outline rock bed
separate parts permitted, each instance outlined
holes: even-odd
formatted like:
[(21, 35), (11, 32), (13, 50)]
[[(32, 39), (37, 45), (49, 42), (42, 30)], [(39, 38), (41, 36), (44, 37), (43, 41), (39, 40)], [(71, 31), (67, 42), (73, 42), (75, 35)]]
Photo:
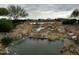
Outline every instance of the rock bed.
[[(62, 40), (63, 38), (65, 46), (63, 49), (64, 54), (75, 54), (73, 53), (77, 54), (79, 53), (77, 53), (78, 49), (77, 47), (79, 46), (74, 46), (72, 45), (77, 45), (75, 44), (71, 45), (73, 44), (65, 45), (67, 44), (69, 44), (65, 42), (64, 38), (67, 38), (65, 37), (70, 36), (68, 35), (71, 30), (71, 34), (78, 35), (79, 35), (79, 33), (77, 32), (79, 32), (77, 28), (75, 30), (75, 26), (73, 26), (71, 27), (62, 25), (61, 22), (53, 22), (52, 24), (50, 23), (40, 24), (40, 26), (36, 25), (37, 24), (34, 25), (30, 23), (25, 22), (24, 24), (19, 24), (21, 25), (16, 26), (16, 28), (11, 31), (13, 32), (7, 33), (0, 33), (0, 39), (4, 38), (6, 36), (13, 38), (15, 41), (18, 37), (18, 39), (22, 39), (24, 37), (28, 37), (41, 38), (48, 38), (50, 41), (55, 40)], [(36, 31), (39, 27), (44, 27), (38, 31)], [(67, 52), (69, 51), (73, 52), (71, 53)], [(72, 42), (72, 39), (71, 41), (69, 40), (67, 41)], [(66, 46), (70, 46), (68, 47), (66, 49)]]

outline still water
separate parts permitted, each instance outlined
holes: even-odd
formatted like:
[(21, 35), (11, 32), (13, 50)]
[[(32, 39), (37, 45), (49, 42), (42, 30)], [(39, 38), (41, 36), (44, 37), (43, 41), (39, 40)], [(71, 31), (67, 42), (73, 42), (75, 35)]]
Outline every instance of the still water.
[(43, 40), (39, 39), (40, 40), (36, 39), (32, 39), (26, 38), (26, 39), (15, 42), (11, 43), (9, 47), (9, 51), (10, 53), (8, 54), (17, 55), (61, 55), (60, 51), (61, 51), (64, 44), (64, 42), (63, 41), (59, 41), (59, 40), (49, 42), (47, 39)]

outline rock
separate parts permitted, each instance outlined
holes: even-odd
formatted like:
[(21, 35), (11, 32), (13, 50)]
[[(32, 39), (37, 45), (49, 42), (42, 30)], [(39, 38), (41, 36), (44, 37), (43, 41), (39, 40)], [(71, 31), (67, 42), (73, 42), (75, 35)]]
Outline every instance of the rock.
[(2, 55), (7, 54), (7, 52), (5, 48), (0, 48), (0, 54)]
[(69, 37), (70, 36), (74, 35), (74, 33), (68, 33)]
[(65, 32), (65, 30), (61, 28), (60, 29), (59, 27), (58, 32), (63, 33)]
[(67, 51), (62, 54), (66, 55), (71, 55), (69, 51)]
[(65, 51), (61, 50), (60, 53), (63, 53)]
[(77, 36), (72, 36), (73, 41), (74, 40), (77, 40)]
[(69, 52), (74, 52), (75, 48), (73, 47), (69, 49), (71, 51)]
[(76, 48), (75, 50), (76, 52), (75, 53), (79, 55), (79, 48)]
[(9, 47), (5, 48), (6, 53), (8, 54), (9, 52), (8, 48)]
[(56, 39), (50, 38), (48, 38), (48, 41), (54, 41)]

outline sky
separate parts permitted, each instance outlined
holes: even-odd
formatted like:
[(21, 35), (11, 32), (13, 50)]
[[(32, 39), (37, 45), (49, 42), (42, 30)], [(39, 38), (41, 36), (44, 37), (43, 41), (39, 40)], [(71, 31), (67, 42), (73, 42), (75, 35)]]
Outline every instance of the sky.
[[(45, 18), (43, 19), (50, 18), (65, 18), (69, 17), (72, 12), (74, 9), (78, 9), (79, 8), (79, 4), (19, 4), (19, 6), (20, 6), (26, 10), (26, 11), (29, 15), (29, 16), (25, 18), (37, 19), (41, 18), (41, 19)], [(9, 6), (9, 4), (5, 5), (7, 4), (1, 4), (0, 7), (5, 7)]]

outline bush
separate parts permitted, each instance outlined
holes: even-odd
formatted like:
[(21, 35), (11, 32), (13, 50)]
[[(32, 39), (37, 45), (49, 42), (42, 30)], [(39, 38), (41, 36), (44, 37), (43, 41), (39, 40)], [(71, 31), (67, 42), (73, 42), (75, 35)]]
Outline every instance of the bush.
[(76, 19), (72, 19), (68, 20), (64, 20), (62, 23), (62, 24), (67, 25), (73, 25), (76, 21)]
[(13, 40), (13, 39), (8, 37), (4, 37), (1, 41), (4, 46), (8, 46)]
[(11, 21), (9, 20), (4, 19), (0, 19), (0, 32), (9, 32), (13, 27), (13, 25)]

